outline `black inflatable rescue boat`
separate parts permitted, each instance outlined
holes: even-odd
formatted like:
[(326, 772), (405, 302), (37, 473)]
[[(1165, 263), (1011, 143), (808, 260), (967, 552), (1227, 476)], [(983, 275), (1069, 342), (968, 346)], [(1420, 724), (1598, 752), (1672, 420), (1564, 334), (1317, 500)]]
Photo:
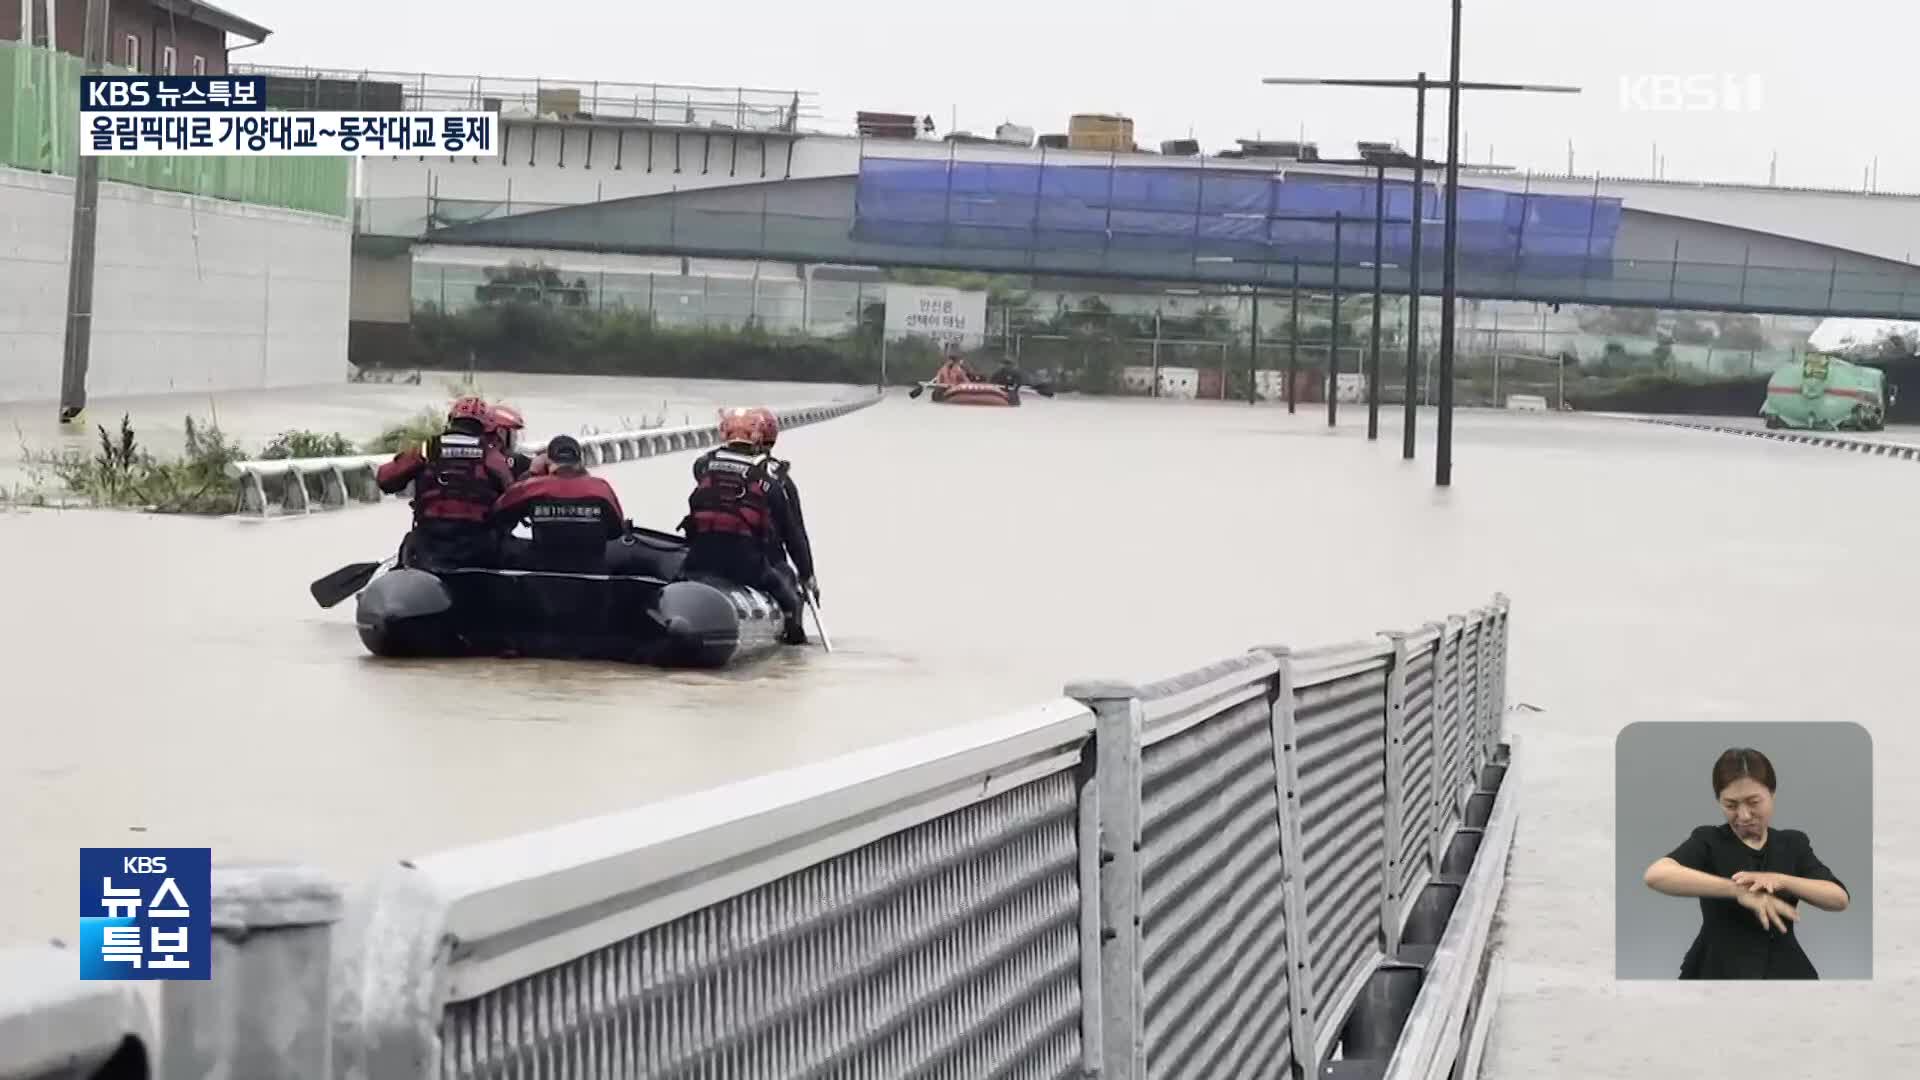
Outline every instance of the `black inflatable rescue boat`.
[(578, 573), (539, 569), (395, 569), (376, 578), (357, 596), (356, 623), (363, 645), (376, 656), (398, 658), (508, 656), (606, 660), (686, 668), (722, 668), (760, 658), (782, 647), (783, 616), (776, 601), (762, 592), (716, 579), (678, 579), (686, 542), (674, 535), (638, 529), (608, 545), (605, 573)]

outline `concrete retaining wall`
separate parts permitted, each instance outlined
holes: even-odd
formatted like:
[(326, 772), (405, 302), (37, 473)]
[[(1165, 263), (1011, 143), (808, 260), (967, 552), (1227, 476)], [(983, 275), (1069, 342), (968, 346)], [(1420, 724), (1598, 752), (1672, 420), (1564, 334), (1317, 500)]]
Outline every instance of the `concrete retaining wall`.
[[(268, 388), (338, 382), (346, 377), (351, 225), (347, 220), (102, 182), (100, 192), (94, 327), (87, 385), (89, 396)], [(59, 394), (66, 304), (73, 180), (63, 177), (0, 168), (0, 401), (54, 400)]]

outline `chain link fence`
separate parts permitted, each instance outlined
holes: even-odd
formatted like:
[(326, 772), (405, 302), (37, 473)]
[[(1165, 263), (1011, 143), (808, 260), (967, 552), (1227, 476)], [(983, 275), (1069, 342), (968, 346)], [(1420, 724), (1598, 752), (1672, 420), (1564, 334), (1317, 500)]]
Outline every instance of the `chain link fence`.
[[(1374, 311), (1370, 293), (1281, 292), (1199, 294), (1017, 290), (996, 286), (990, 290), (984, 330), (971, 354), (980, 365), (1006, 357), (1037, 379), (1091, 392), (1215, 399), (1285, 400), (1290, 370), (1294, 402), (1324, 402), (1330, 387), (1346, 401), (1364, 401), (1375, 364)], [(1456, 317), (1456, 403), (1498, 407), (1511, 395), (1543, 396), (1554, 408), (1647, 377), (1705, 380), (1765, 376), (1803, 351), (1817, 319), (1466, 301)], [(516, 303), (590, 316), (642, 320), (655, 329), (712, 334), (743, 333), (804, 340), (864, 341), (876, 353), (881, 347), (886, 281), (825, 279), (785, 264), (762, 264), (761, 274), (698, 274), (556, 267), (542, 264), (416, 261), (413, 279), (413, 306), (445, 316)], [(1382, 402), (1403, 403), (1409, 359), (1407, 298), (1387, 295), (1380, 304), (1376, 368)], [(1415, 400), (1434, 405), (1441, 304), (1430, 297), (1420, 310), (1420, 344), (1413, 357)], [(937, 343), (889, 337), (889, 368), (901, 374), (937, 363)]]

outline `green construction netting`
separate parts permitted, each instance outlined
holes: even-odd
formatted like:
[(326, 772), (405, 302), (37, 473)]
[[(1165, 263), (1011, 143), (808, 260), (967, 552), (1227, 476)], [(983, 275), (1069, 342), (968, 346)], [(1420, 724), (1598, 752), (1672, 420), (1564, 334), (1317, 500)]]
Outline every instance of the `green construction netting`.
[[(214, 157), (170, 156), (162, 157), (101, 157), (100, 179), (157, 189), (346, 217), (351, 214), (351, 157)], [(79, 79), (85, 66), (79, 57), (0, 41), (0, 166), (75, 176), (78, 162)], [(126, 73), (123, 69), (107, 66), (105, 73)]]

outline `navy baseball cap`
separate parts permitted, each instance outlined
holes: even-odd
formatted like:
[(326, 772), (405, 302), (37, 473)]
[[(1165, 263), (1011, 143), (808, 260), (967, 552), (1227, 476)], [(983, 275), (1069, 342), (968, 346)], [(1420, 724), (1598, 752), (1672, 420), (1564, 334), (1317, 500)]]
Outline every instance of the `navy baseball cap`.
[(562, 434), (552, 438), (547, 447), (546, 454), (550, 462), (566, 465), (576, 465), (582, 463), (582, 449), (578, 441), (571, 436)]

